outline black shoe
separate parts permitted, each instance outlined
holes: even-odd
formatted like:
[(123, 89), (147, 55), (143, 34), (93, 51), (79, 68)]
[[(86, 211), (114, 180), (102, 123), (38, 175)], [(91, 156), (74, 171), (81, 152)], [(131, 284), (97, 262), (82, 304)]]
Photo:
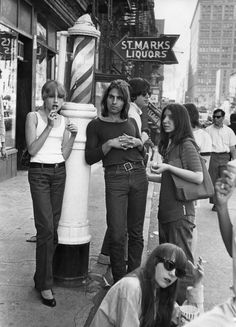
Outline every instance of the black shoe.
[(41, 295), (42, 303), (47, 306), (51, 307), (55, 307), (56, 306), (56, 302), (55, 298), (49, 299), (44, 298), (40, 292)]
[(217, 210), (216, 205), (213, 205), (212, 210), (212, 211), (217, 212)]

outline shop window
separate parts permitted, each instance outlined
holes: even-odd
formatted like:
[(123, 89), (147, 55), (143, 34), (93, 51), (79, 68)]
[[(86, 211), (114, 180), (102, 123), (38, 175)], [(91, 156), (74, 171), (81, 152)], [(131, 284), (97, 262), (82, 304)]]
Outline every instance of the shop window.
[(15, 136), (16, 114), (17, 73), (17, 37), (15, 33), (11, 30), (0, 24), (0, 88), (0, 95), (2, 98), (2, 108), (0, 108), (3, 113), (6, 132), (6, 139), (5, 143), (7, 148), (13, 148), (15, 145)]
[(49, 79), (55, 79), (55, 66), (56, 44), (56, 34), (55, 27), (51, 26), (41, 15), (37, 15), (37, 51), (36, 74), (36, 84), (35, 103), (36, 107), (41, 106), (43, 102), (41, 96), (41, 90), (44, 83)]
[(44, 46), (39, 43), (38, 44), (37, 49), (37, 53), (36, 74), (36, 84), (35, 103), (36, 107), (41, 106), (43, 102), (42, 99), (41, 94), (41, 90), (43, 85), (48, 79), (52, 79), (55, 78), (55, 63), (54, 56), (55, 58), (55, 53), (51, 51)]

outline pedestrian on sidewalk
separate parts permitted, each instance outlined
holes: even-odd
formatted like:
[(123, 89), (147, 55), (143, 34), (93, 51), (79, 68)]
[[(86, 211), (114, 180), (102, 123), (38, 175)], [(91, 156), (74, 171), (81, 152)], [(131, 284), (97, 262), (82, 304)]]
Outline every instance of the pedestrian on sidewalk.
[(191, 288), (194, 304), (196, 299), (202, 291), (203, 268), (200, 264), (196, 267), (189, 263), (183, 250), (175, 245), (168, 243), (156, 246), (148, 258), (144, 266), (140, 267), (123, 278), (110, 288), (100, 305), (92, 321), (90, 327), (131, 327), (160, 326), (167, 327), (171, 326), (171, 322), (177, 323), (179, 319), (179, 308), (175, 305), (176, 295), (179, 280), (185, 276), (186, 265), (190, 264), (193, 270), (194, 282), (194, 288)]
[(227, 251), (230, 256), (233, 260), (233, 296), (226, 301), (216, 306), (212, 309), (190, 323), (185, 325), (187, 327), (231, 327), (235, 327), (236, 323), (236, 230), (235, 223), (232, 224), (236, 217), (230, 218), (228, 208), (228, 202), (233, 193), (235, 189), (235, 175), (233, 176), (229, 171), (225, 170), (223, 172), (224, 177), (218, 178), (215, 184), (215, 189), (216, 205), (219, 224), (221, 235)]
[[(149, 141), (149, 131), (147, 115), (147, 108), (149, 100), (151, 94), (150, 83), (146, 80), (140, 77), (137, 77), (129, 80), (129, 84), (130, 96), (131, 100), (128, 112), (128, 117), (135, 119), (140, 133), (143, 144)], [(110, 264), (110, 257), (109, 242), (110, 237), (108, 229), (105, 234), (104, 239), (102, 245), (101, 252), (98, 258), (98, 263), (105, 264)], [(148, 154), (146, 154), (145, 160), (148, 161)], [(127, 260), (127, 249), (125, 256)]]
[(231, 112), (230, 119), (230, 125), (227, 126), (232, 129), (236, 135), (236, 112), (232, 113)]
[[(105, 91), (101, 102), (102, 108), (101, 116), (91, 121), (87, 127), (87, 136), (85, 152), (85, 158), (87, 163), (91, 165), (102, 160), (104, 169), (107, 219), (107, 224), (110, 235), (110, 255), (112, 274), (115, 283), (127, 273), (140, 266), (143, 248), (143, 226), (145, 213), (148, 184), (144, 162), (145, 149), (139, 133), (138, 127), (134, 119), (128, 117), (128, 113), (130, 98), (128, 84), (122, 80), (114, 80)], [(125, 243), (126, 225), (128, 233), (128, 267), (126, 270), (125, 253)]]
[(43, 104), (38, 111), (28, 113), (26, 120), (26, 142), (28, 151), (31, 156), (28, 176), (33, 204), (34, 217), (37, 234), (36, 237), (36, 269), (34, 277), (35, 287), (40, 293), (43, 304), (53, 307), (57, 304), (52, 292), (53, 280), (52, 266), (54, 253), (58, 240), (57, 230), (61, 212), (66, 177), (65, 164), (65, 160), (69, 157), (77, 132), (77, 126), (72, 123), (66, 121), (64, 117), (59, 114), (62, 105), (66, 95), (64, 87), (56, 81), (50, 80), (45, 83), (42, 88), (42, 94)]
[(197, 144), (198, 145), (201, 156), (203, 156), (206, 161), (207, 167), (209, 167), (209, 162), (212, 149), (212, 141), (210, 136), (206, 131), (203, 127), (202, 129), (199, 119), (199, 112), (195, 104), (193, 103), (185, 103), (184, 106), (185, 106), (187, 110), (189, 115), (194, 137)]
[[(206, 130), (210, 135), (212, 140), (212, 151), (210, 159), (209, 168), (209, 173), (211, 177), (213, 185), (216, 181), (220, 177), (221, 171), (220, 166), (226, 165), (228, 161), (236, 159), (236, 151), (235, 147), (236, 143), (236, 137), (232, 129), (224, 124), (225, 112), (221, 109), (215, 109), (213, 113), (213, 124), (207, 127)], [(209, 199), (209, 203), (213, 204), (212, 211), (217, 211), (216, 206), (216, 199), (215, 195)]]
[[(152, 167), (153, 174), (148, 174), (149, 181), (157, 182), (161, 182), (159, 201), (158, 219), (159, 223), (159, 239), (160, 243), (164, 243), (169, 242), (177, 245), (183, 249), (188, 259), (193, 263), (194, 261), (192, 250), (193, 232), (196, 222), (194, 201), (183, 202), (176, 199), (175, 188), (173, 180), (171, 175), (174, 174), (183, 179), (198, 184), (202, 183), (203, 179), (202, 168), (198, 152), (198, 148), (194, 138), (187, 109), (181, 104), (175, 103), (167, 105), (163, 110), (161, 117), (161, 122), (159, 151), (163, 159), (163, 163), (158, 163), (156, 167)], [(188, 271), (186, 277), (181, 281), (177, 299), (179, 304), (182, 304), (185, 298), (187, 285), (191, 285), (191, 271)], [(174, 166), (174, 161), (180, 161), (183, 168)]]

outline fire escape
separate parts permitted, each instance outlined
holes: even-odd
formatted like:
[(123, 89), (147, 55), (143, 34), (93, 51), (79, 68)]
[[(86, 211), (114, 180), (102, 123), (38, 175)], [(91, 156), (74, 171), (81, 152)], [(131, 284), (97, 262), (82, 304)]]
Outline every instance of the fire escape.
[(155, 26), (154, 7), (154, 0), (121, 0), (117, 1), (113, 0), (97, 0), (93, 2), (93, 17), (100, 29), (101, 33), (99, 48), (99, 59), (98, 70), (96, 73), (98, 79), (105, 79), (108, 81), (117, 78), (129, 79), (135, 76), (141, 76), (149, 81), (152, 69), (152, 64), (147, 62), (141, 62), (127, 61), (114, 51), (114, 46), (126, 35), (131, 37), (154, 36), (158, 34)]

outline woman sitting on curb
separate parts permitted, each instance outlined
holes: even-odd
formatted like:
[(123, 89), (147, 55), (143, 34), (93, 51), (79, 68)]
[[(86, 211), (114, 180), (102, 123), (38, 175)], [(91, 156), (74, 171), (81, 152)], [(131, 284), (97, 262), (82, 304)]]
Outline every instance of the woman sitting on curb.
[[(171, 326), (171, 322), (178, 323), (179, 311), (175, 303), (178, 280), (184, 276), (186, 267), (188, 264), (192, 267), (194, 279), (194, 287), (191, 292), (198, 296), (202, 295), (197, 293), (197, 288), (199, 293), (204, 292), (201, 283), (203, 276), (203, 268), (201, 264), (196, 267), (187, 260), (186, 256), (181, 248), (173, 244), (167, 243), (163, 243), (155, 248), (147, 260), (146, 264), (127, 275), (118, 282), (112, 286), (104, 298), (95, 315), (90, 327), (107, 327), (111, 326), (122, 327), (139, 327), (150, 326), (166, 327)], [(198, 302), (196, 297), (194, 304)]]

